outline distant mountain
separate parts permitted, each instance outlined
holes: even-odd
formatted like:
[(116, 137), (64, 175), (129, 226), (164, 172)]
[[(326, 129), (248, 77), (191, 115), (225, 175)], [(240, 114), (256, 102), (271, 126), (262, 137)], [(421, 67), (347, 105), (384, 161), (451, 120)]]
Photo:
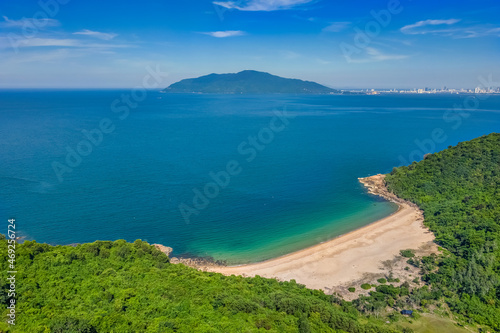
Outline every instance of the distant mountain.
[(233, 74), (211, 74), (197, 78), (185, 79), (171, 85), (164, 90), (164, 92), (173, 93), (205, 93), (228, 94), (277, 94), (281, 93), (286, 94), (323, 94), (340, 93), (340, 91), (326, 87), (315, 82), (284, 78), (267, 73), (250, 70), (246, 70), (241, 72)]

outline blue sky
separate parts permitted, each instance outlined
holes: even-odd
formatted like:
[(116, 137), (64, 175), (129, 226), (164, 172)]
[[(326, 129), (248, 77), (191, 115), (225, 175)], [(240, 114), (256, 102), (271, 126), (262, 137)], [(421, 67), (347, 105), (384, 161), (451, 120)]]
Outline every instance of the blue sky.
[(276, 75), (311, 80), (336, 88), (363, 88), (474, 87), (479, 85), (478, 77), (491, 75), (498, 82), (500, 78), (500, 2), (496, 0), (454, 1), (403, 0), (377, 1), (301, 0), (219, 0), (214, 2), (197, 0), (172, 1), (146, 0), (141, 1), (91, 0), (18, 0), (0, 2), (0, 88), (127, 88), (141, 85), (148, 66), (169, 73), (161, 84), (166, 86), (180, 79), (214, 73), (237, 72), (246, 69), (266, 71)]

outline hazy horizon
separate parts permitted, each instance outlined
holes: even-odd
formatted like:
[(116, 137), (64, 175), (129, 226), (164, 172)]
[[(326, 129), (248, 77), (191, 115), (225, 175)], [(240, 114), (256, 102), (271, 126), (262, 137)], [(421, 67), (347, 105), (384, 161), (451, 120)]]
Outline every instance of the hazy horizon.
[(36, 2), (23, 0), (0, 4), (0, 53), (3, 60), (0, 66), (0, 88), (127, 88), (140, 86), (149, 69), (157, 69), (163, 75), (161, 88), (185, 78), (197, 77), (212, 73), (235, 73), (248, 68), (284, 77), (313, 81), (336, 89), (441, 88), (471, 88), (480, 85), (479, 77), (500, 76), (500, 68), (496, 60), (500, 50), (499, 2), (493, 1), (441, 1), (365, 1), (353, 3), (334, 3), (323, 0), (283, 0), (193, 1), (189, 3), (154, 1), (140, 5), (113, 1), (106, 2), (57, 0)]

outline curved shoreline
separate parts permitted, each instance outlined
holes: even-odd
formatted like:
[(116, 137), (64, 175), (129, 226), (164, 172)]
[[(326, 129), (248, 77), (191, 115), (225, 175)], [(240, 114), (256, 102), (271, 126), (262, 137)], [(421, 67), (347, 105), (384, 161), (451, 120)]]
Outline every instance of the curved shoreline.
[[(332, 238), (307, 247), (302, 249), (285, 254), (272, 258), (256, 262), (250, 263), (241, 264), (233, 265), (225, 265), (220, 267), (229, 268), (236, 268), (241, 267), (252, 266), (262, 264), (280, 259), (299, 253), (308, 249), (312, 249), (320, 245), (328, 243), (348, 235), (364, 228), (371, 225), (381, 221), (398, 213), (402, 208), (399, 203), (397, 210), (383, 218), (369, 223), (368, 224), (348, 232), (344, 234), (341, 234)], [(205, 269), (208, 270), (208, 267)], [(157, 244), (152, 244), (155, 245)]]
[(234, 266), (201, 265), (197, 267), (203, 270), (222, 273), (226, 275), (259, 276), (281, 280), (289, 280), (293, 279), (309, 288), (329, 291), (334, 287), (358, 280), (368, 273), (380, 273), (381, 261), (393, 259), (403, 249), (417, 249), (434, 241), (434, 236), (423, 224), (423, 215), (420, 209), (414, 204), (405, 201), (388, 192), (384, 182), (385, 174), (358, 179), (368, 188), (369, 193), (380, 196), (399, 205), (399, 209), (387, 217), (328, 241), (294, 252), (279, 257), (256, 263)]

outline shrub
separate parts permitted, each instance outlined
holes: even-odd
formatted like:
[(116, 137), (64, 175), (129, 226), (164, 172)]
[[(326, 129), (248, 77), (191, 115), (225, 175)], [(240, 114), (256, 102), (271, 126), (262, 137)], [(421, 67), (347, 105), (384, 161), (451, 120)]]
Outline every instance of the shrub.
[(365, 283), (361, 285), (361, 288), (365, 290), (368, 290), (372, 288), (373, 287), (369, 284)]
[(355, 292), (356, 289), (354, 287), (350, 287), (349, 289), (348, 287), (348, 291), (352, 293)]
[(414, 251), (409, 249), (405, 250), (401, 250), (400, 253), (403, 257), (407, 258), (411, 258), (415, 256)]
[(417, 259), (415, 259), (411, 258), (407, 260), (407, 263), (413, 266), (418, 268), (420, 264), (419, 260)]

